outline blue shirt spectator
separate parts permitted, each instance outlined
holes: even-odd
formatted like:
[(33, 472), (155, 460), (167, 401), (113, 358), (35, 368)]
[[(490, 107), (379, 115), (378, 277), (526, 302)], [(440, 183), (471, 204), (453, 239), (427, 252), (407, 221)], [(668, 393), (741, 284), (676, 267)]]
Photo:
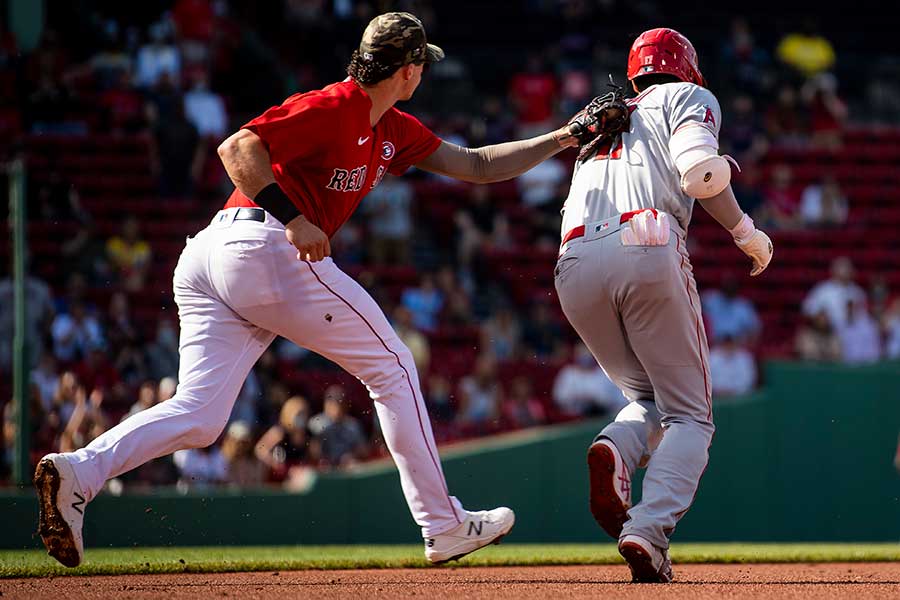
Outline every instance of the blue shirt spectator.
[(738, 295), (738, 288), (737, 281), (732, 277), (726, 277), (722, 283), (721, 289), (705, 292), (702, 296), (702, 309), (711, 325), (713, 342), (720, 342), (727, 338), (746, 342), (751, 341), (758, 335), (761, 325), (760, 320), (755, 309), (750, 301)]
[(433, 331), (437, 325), (437, 317), (443, 306), (444, 300), (442, 292), (436, 287), (434, 276), (427, 272), (422, 278), (418, 288), (407, 288), (402, 294), (401, 303), (412, 312), (413, 323), (417, 328), (427, 331)]

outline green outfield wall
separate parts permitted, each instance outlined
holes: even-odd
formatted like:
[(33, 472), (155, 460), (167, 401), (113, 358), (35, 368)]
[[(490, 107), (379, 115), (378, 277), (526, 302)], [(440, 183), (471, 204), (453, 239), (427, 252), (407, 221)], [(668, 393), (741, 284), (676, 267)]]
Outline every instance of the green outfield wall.
[[(717, 430), (711, 450), (711, 459), (694, 506), (677, 528), (675, 541), (900, 541), (900, 477), (892, 464), (900, 430), (900, 364), (849, 369), (782, 363), (766, 366), (764, 390), (749, 397), (715, 403)], [(251, 544), (408, 543), (418, 537), (401, 494), (398, 475), (391, 464), (377, 464), (355, 473), (320, 475), (306, 493), (263, 491), (188, 496), (165, 490), (152, 495), (100, 496), (88, 506), (84, 536), (88, 546)], [(587, 511), (585, 450), (604, 421), (531, 430), (441, 452), (450, 489), (470, 508), (483, 508), (506, 504), (517, 510), (517, 525), (508, 540), (515, 542), (586, 542), (606, 539)], [(36, 501), (30, 492), (0, 492), (0, 548), (36, 547)]]

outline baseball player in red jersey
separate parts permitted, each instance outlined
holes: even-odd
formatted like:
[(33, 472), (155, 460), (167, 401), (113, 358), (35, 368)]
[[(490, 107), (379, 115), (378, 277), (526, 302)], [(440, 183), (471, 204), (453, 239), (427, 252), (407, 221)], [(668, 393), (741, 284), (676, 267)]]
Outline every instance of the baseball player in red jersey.
[[(639, 36), (630, 50), (627, 75), (638, 95), (623, 104), (628, 119), (619, 133), (579, 155), (564, 212), (560, 255), (554, 279), (564, 313), (604, 370), (631, 401), (599, 435), (588, 451), (591, 511), (602, 528), (619, 541), (619, 549), (631, 568), (634, 581), (667, 582), (673, 577), (668, 553), (669, 539), (677, 523), (691, 505), (706, 464), (713, 431), (707, 343), (685, 238), (695, 198), (732, 235), (737, 246), (753, 260), (752, 276), (764, 271), (772, 257), (772, 243), (739, 208), (731, 189), (729, 158), (718, 155), (721, 114), (716, 97), (706, 89), (693, 46), (684, 36), (671, 29), (653, 29)], [(646, 466), (641, 503), (631, 506), (631, 477), (637, 468)]]
[(224, 428), (242, 383), (263, 351), (279, 335), (330, 359), (360, 379), (370, 391), (386, 443), (397, 465), (405, 498), (424, 538), (426, 558), (435, 564), (458, 558), (498, 540), (512, 528), (515, 514), (506, 507), (470, 513), (448, 492), (412, 356), (368, 293), (335, 265), (330, 256), (329, 239), (388, 171), (399, 176), (411, 166), (480, 184), (514, 177), (576, 142), (565, 128), (537, 138), (474, 149), (462, 148), (440, 140), (415, 118), (394, 108), (395, 102), (411, 98), (428, 64), (443, 59), (443, 50), (428, 43), (420, 20), (407, 13), (388, 13), (375, 18), (368, 26), (348, 68), (349, 78), (316, 91), (295, 95), (251, 121), (221, 145), (218, 152), (236, 189), (208, 227), (188, 241), (174, 273), (174, 293), (181, 325), (179, 384), (174, 398), (135, 415), (75, 452), (48, 455), (39, 462), (34, 478), (40, 501), (39, 531), (50, 554), (67, 566), (78, 566), (83, 556), (82, 526), (84, 509), (109, 479), (174, 450), (211, 445)]

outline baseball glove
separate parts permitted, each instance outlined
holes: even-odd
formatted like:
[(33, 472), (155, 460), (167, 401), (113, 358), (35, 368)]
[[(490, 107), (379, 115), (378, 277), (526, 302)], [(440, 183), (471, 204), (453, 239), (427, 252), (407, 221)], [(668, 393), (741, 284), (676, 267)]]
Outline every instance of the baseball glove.
[(624, 89), (614, 84), (610, 75), (610, 86), (614, 89), (605, 95), (596, 97), (583, 109), (570, 119), (568, 123), (570, 134), (577, 139), (580, 147), (578, 158), (579, 162), (595, 151), (600, 144), (613, 139), (620, 133), (628, 129), (630, 120), (630, 112), (625, 102)]

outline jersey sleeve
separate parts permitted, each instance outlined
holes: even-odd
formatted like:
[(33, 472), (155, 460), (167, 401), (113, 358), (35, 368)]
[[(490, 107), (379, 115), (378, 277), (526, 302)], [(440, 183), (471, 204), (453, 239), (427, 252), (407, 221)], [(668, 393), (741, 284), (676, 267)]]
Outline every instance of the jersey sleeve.
[(718, 139), (721, 123), (721, 111), (716, 97), (709, 90), (696, 85), (690, 84), (680, 87), (673, 96), (668, 116), (670, 131), (674, 134), (678, 129), (691, 126), (702, 126), (708, 128)]
[(290, 98), (281, 105), (270, 108), (261, 115), (241, 126), (260, 137), (268, 151), (273, 164), (284, 164), (296, 159), (311, 155), (332, 137), (327, 135), (329, 118), (326, 105), (299, 98)]
[(394, 175), (401, 175), (411, 166), (418, 163), (434, 153), (441, 144), (441, 140), (415, 117), (401, 111), (397, 110), (395, 116), (395, 123), (397, 139), (396, 143), (396, 154), (387, 171)]

